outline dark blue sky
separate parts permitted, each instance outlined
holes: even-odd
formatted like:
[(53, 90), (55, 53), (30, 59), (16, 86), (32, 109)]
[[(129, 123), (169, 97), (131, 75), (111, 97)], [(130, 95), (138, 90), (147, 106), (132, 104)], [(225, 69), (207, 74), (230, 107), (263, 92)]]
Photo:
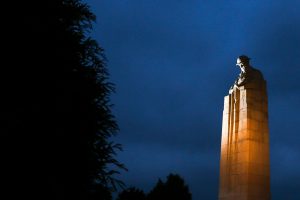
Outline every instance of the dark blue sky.
[(253, 66), (261, 70), (268, 84), (271, 167), (272, 200), (300, 200), (300, 194), (300, 35), (300, 0), (264, 0), (240, 1), (194, 0), (87, 0), (97, 18), (93, 35), (105, 50), (112, 82), (116, 84), (116, 92), (112, 97), (112, 102), (116, 105), (113, 109), (121, 130), (119, 134), (114, 140), (123, 144), (124, 151), (118, 154), (118, 159), (127, 165), (129, 171), (120, 176), (128, 186), (136, 186), (147, 192), (152, 188), (159, 178), (165, 178), (170, 172), (177, 173), (184, 177), (192, 192), (194, 200), (217, 200), (223, 99), (239, 72), (235, 64), (237, 56), (245, 54), (252, 58), (251, 62)]

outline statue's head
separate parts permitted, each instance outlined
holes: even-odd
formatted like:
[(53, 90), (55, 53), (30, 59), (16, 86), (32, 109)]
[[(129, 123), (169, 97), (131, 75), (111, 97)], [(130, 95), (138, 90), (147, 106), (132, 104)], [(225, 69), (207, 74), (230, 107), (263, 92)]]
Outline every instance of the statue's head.
[(236, 65), (240, 67), (242, 71), (245, 71), (245, 68), (249, 67), (250, 59), (248, 56), (242, 55), (238, 57), (236, 61)]

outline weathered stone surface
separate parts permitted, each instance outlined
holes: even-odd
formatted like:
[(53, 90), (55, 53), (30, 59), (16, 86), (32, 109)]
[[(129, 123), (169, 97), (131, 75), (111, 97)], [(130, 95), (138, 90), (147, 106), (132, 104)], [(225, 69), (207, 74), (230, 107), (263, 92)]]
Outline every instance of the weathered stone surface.
[(224, 98), (224, 104), (222, 128), (220, 171), (219, 200), (270, 200), (270, 175), (269, 152), (269, 139), (268, 116), (268, 108), (266, 86), (266, 82), (262, 79), (258, 79), (243, 85), (232, 89), (231, 93)]

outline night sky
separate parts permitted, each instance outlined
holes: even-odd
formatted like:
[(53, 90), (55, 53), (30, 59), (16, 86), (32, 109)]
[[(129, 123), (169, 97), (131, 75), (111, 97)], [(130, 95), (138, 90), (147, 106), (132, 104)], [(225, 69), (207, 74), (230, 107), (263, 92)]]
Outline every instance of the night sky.
[(300, 0), (283, 1), (269, 0), (235, 1), (195, 0), (87, 0), (98, 19), (92, 35), (105, 50), (110, 74), (110, 81), (116, 84), (116, 93), (112, 95), (113, 111), (120, 127), (120, 132), (113, 140), (122, 144), (125, 151), (119, 152), (117, 158), (127, 166), (130, 172), (124, 172), (119, 177), (129, 186), (135, 186), (147, 192), (154, 186), (159, 178), (165, 179), (170, 172), (180, 174), (189, 186), (194, 200), (216, 200), (218, 193), (219, 167), (223, 98), (239, 73), (239, 69), (235, 66), (236, 58), (243, 53), (251, 58), (251, 65), (261, 70), (268, 84), (271, 167), (271, 187), (273, 200), (300, 200), (300, 194), (300, 35)]

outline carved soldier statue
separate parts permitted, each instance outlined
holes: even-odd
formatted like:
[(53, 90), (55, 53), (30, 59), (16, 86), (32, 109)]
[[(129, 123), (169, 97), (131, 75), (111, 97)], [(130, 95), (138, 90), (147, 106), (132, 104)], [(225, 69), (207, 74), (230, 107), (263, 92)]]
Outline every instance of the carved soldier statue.
[(230, 95), (235, 89), (239, 89), (239, 87), (245, 85), (245, 84), (254, 81), (252, 80), (260, 81), (258, 80), (263, 80), (263, 76), (261, 72), (250, 65), (250, 58), (244, 55), (242, 55), (237, 58), (237, 62), (236, 65), (239, 66), (241, 71), (237, 79), (231, 87), (229, 91)]

